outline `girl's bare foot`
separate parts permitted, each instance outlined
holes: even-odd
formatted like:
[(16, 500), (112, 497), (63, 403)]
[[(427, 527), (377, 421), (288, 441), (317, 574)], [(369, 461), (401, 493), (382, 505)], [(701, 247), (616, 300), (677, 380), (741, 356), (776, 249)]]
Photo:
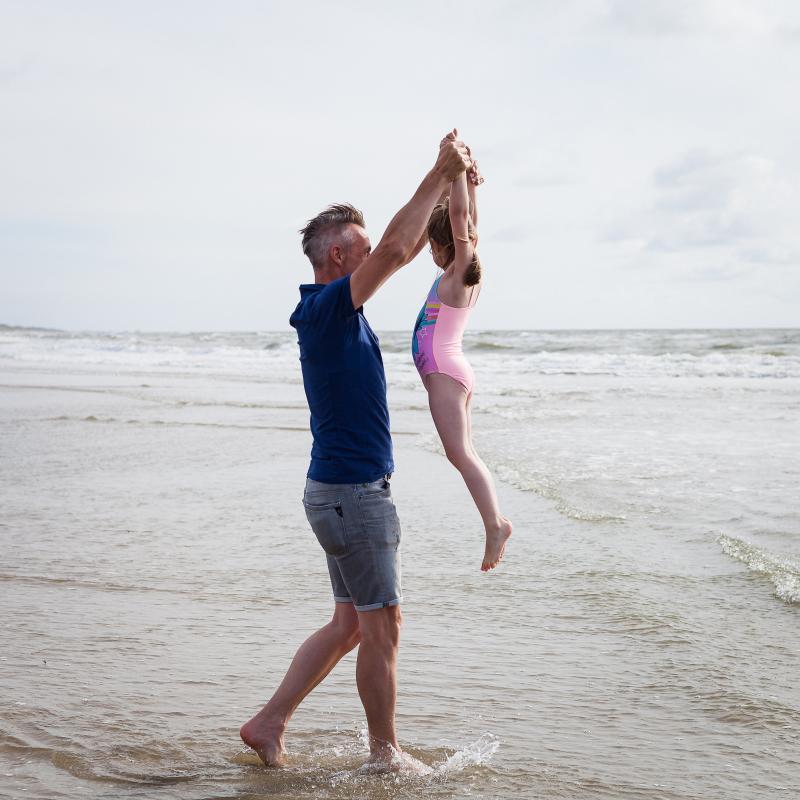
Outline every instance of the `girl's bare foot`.
[(285, 725), (265, 718), (259, 719), (260, 714), (252, 718), (240, 728), (240, 735), (244, 743), (255, 751), (263, 763), (269, 767), (281, 767), (285, 762), (286, 754), (283, 737)]
[(513, 525), (506, 517), (501, 517), (498, 526), (492, 529), (487, 529), (486, 534), (486, 540), (484, 558), (480, 569), (485, 572), (495, 567), (502, 560), (506, 544), (512, 533)]

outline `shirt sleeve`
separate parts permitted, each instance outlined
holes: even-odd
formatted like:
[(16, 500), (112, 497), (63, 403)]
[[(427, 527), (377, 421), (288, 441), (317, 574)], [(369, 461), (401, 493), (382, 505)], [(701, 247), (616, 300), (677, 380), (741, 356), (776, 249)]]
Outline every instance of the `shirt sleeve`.
[(349, 275), (328, 284), (307, 301), (305, 312), (306, 321), (319, 331), (334, 326), (357, 313), (357, 311), (353, 306), (350, 285), (350, 277)]

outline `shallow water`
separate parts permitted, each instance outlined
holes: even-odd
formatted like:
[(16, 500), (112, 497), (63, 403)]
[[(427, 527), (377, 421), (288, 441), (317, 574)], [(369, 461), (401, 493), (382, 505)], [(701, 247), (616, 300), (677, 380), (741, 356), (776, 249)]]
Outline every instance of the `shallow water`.
[(0, 797), (310, 798), (513, 797), (594, 798), (795, 798), (800, 790), (800, 631), (800, 518), (796, 490), (800, 459), (800, 335), (797, 331), (481, 333), (469, 340), (478, 378), (474, 424), (478, 448), (501, 477), (502, 506), (517, 525), (507, 559), (494, 575), (480, 574), (480, 523), (456, 475), (442, 457), (405, 347), (407, 334), (383, 337), (397, 453), (394, 492), (403, 525), (405, 603), (398, 722), (403, 745), (432, 771), (427, 774), (373, 775), (361, 771), (367, 753), (351, 653), (301, 707), (290, 725), (290, 768), (265, 771), (240, 745), (236, 731), (273, 689), (302, 637), (324, 621), (331, 607), (325, 567), (299, 503), (310, 440), (292, 334), (69, 334), (0, 329), (0, 615), (0, 670), (4, 694), (0, 731)]

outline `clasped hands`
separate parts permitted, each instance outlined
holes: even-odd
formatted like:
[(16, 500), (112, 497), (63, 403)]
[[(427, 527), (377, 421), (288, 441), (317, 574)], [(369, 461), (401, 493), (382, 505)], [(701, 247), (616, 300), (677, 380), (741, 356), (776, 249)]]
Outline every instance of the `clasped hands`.
[(472, 156), (471, 150), (468, 145), (458, 139), (457, 129), (450, 132), (440, 141), (440, 153), (445, 146), (449, 144), (458, 152), (461, 157), (462, 164), (464, 164), (469, 182), (474, 186), (479, 186), (484, 182), (484, 178), (480, 172), (477, 162)]

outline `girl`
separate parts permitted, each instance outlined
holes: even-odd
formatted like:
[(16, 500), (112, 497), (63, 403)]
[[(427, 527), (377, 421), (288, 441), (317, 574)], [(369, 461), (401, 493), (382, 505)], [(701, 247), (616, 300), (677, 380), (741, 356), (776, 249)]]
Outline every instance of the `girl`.
[(430, 410), (448, 459), (460, 472), (483, 520), (486, 538), (482, 572), (494, 568), (502, 558), (506, 543), (512, 532), (512, 523), (501, 515), (491, 474), (474, 449), (471, 433), (471, 403), (474, 380), (473, 371), (462, 350), (462, 336), (469, 316), (477, 301), (481, 285), (481, 265), (475, 249), (477, 243), (475, 189), (483, 180), (474, 161), (468, 173), (462, 173), (451, 185), (449, 197), (435, 207), (428, 224), (428, 236), (434, 263), (444, 271), (434, 282), (415, 324), (412, 343), (414, 361), (428, 393)]

